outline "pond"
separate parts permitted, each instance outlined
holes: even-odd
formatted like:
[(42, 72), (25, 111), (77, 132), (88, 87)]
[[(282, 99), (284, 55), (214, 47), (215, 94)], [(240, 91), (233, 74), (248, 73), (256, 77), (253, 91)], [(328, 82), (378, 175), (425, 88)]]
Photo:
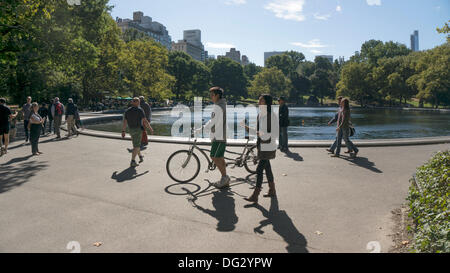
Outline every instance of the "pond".
[[(353, 139), (382, 139), (413, 138), (443, 136), (450, 136), (450, 112), (408, 110), (390, 109), (374, 109), (356, 108), (351, 111), (352, 122), (356, 129), (356, 135)], [(337, 110), (336, 108), (307, 108), (293, 107), (289, 109), (290, 111), (290, 121), (291, 125), (288, 129), (289, 139), (294, 140), (328, 140), (334, 138), (335, 134), (335, 125), (331, 126), (327, 125), (328, 121), (333, 118)], [(155, 131), (155, 135), (166, 136), (170, 136), (172, 124), (180, 117), (172, 117), (170, 111), (154, 111), (152, 115), (152, 120), (151, 124)], [(121, 133), (122, 124), (120, 120), (101, 124), (94, 124), (86, 126), (87, 129), (115, 132)], [(233, 122), (237, 119), (235, 115), (231, 114), (231, 110), (227, 110), (228, 115), (227, 118), (229, 128), (233, 128)], [(203, 116), (203, 123), (210, 119), (210, 111), (204, 111)], [(234, 133), (234, 138), (243, 138), (243, 134), (238, 133)], [(234, 124), (239, 124), (240, 119)], [(278, 108), (274, 110), (278, 113)]]

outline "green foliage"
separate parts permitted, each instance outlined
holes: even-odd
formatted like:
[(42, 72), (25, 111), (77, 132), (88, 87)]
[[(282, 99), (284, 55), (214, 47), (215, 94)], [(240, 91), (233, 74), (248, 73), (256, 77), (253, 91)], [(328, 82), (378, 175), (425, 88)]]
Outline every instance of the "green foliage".
[(122, 72), (123, 80), (125, 84), (124, 94), (131, 94), (134, 96), (144, 95), (160, 99), (168, 98), (172, 96), (170, 91), (175, 81), (174, 77), (166, 73), (166, 69), (168, 65), (168, 56), (167, 49), (155, 42), (147, 40), (136, 40), (128, 43), (124, 52), (121, 58), (120, 68)]
[(215, 60), (210, 63), (211, 76), (212, 86), (219, 86), (224, 89), (226, 96), (234, 99), (238, 99), (241, 97), (247, 97), (247, 79), (244, 73), (242, 65), (228, 58), (220, 58)]
[(408, 198), (411, 211), (410, 215), (416, 224), (415, 229), (415, 237), (413, 251), (417, 252), (440, 253), (450, 253), (450, 216), (449, 212), (450, 204), (450, 151), (438, 152), (429, 162), (418, 169), (416, 174), (417, 178), (417, 182), (422, 190), (422, 193), (414, 186), (411, 185)]
[[(448, 23), (445, 23), (444, 27), (440, 28), (437, 28), (438, 33), (442, 33), (446, 34), (450, 33), (450, 28), (448, 24)], [(450, 35), (447, 35), (447, 41), (449, 44), (450, 40)], [(450, 20), (448, 21), (449, 22), (450, 22)]]
[(292, 88), (292, 84), (289, 78), (285, 77), (282, 71), (276, 68), (272, 67), (273, 68), (264, 68), (262, 72), (256, 75), (254, 80), (252, 81), (249, 89), (249, 93), (252, 98), (258, 98), (262, 94), (269, 94), (274, 97), (287, 96)]
[(338, 89), (337, 94), (339, 96), (346, 96), (350, 97), (350, 99), (359, 101), (362, 107), (372, 94), (370, 92), (371, 88), (370, 67), (368, 64), (364, 63), (348, 62), (343, 68), (341, 74), (341, 79), (337, 86)]
[(183, 52), (176, 51), (169, 53), (169, 59), (168, 72), (174, 77), (176, 81), (174, 85), (173, 92), (176, 95), (177, 99), (184, 98), (190, 99), (193, 96), (205, 96), (209, 88), (211, 75), (210, 70), (205, 64), (195, 60), (189, 55)]
[(264, 68), (253, 63), (251, 63), (243, 67), (244, 70), (244, 73), (247, 77), (249, 81), (252, 81), (256, 75), (262, 71), (263, 69)]

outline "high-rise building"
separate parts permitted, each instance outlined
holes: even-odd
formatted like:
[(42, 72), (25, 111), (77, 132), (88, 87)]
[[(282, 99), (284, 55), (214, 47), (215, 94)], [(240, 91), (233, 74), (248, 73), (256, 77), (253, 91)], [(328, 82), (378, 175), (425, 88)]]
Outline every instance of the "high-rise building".
[(411, 39), (411, 50), (414, 52), (419, 51), (419, 34), (418, 30), (415, 30), (413, 35), (412, 33), (411, 37), (410, 35)]
[(241, 55), (240, 51), (237, 51), (236, 48), (232, 48), (231, 47), (230, 52), (226, 52), (226, 53), (225, 57), (229, 58), (239, 63), (241, 63)]
[(148, 16), (144, 16), (144, 13), (140, 11), (133, 12), (133, 20), (129, 19), (124, 19), (117, 17), (116, 22), (120, 29), (124, 32), (128, 29), (135, 29), (143, 33), (152, 38), (157, 42), (161, 43), (164, 46), (169, 50), (171, 49), (172, 41), (171, 37), (168, 32), (165, 26), (158, 22), (152, 20), (152, 18)]
[(201, 41), (201, 30), (195, 29), (197, 30), (185, 30), (183, 33), (183, 40), (185, 40), (190, 43), (198, 47), (204, 47)]
[(183, 40), (179, 40), (178, 43), (172, 43), (172, 51), (182, 51), (188, 54), (196, 60), (201, 61), (205, 61), (208, 56), (208, 52), (204, 50), (204, 46), (201, 41), (201, 30), (195, 29), (197, 30), (185, 30), (183, 33)]
[(267, 59), (268, 59), (273, 56), (280, 55), (284, 54), (286, 51), (281, 51), (283, 52), (278, 51), (274, 51), (272, 52), (264, 52), (264, 64), (266, 64)]
[(172, 51), (181, 51), (186, 53), (192, 57), (194, 59), (198, 61), (204, 61), (204, 51), (203, 49), (192, 44), (185, 40), (179, 40), (177, 43), (173, 42), (172, 45)]
[(318, 55), (315, 57), (321, 57), (329, 60), (332, 65), (334, 60), (333, 56), (334, 55)]

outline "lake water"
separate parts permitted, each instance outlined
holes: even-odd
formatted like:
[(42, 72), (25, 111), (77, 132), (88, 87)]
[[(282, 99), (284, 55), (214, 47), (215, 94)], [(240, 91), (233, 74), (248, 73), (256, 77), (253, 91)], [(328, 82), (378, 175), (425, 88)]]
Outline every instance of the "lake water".
[[(413, 138), (441, 136), (450, 136), (450, 112), (421, 111), (411, 110), (381, 109), (370, 109), (354, 108), (351, 114), (353, 123), (356, 129), (356, 135), (353, 139), (380, 139)], [(289, 139), (296, 140), (328, 140), (335, 137), (335, 125), (331, 126), (327, 125), (328, 121), (333, 118), (337, 110), (336, 108), (296, 108), (292, 107), (290, 109), (290, 121), (291, 125), (288, 130)], [(152, 126), (155, 131), (155, 135), (170, 136), (172, 124), (180, 117), (172, 117), (170, 111), (155, 111), (152, 115)], [(122, 125), (121, 121), (108, 122), (110, 123), (88, 125), (86, 128), (96, 130), (104, 131), (121, 132)], [(228, 109), (228, 114), (227, 118), (229, 128), (233, 128), (233, 122), (237, 119), (237, 125), (244, 117), (232, 114)], [(235, 131), (229, 134), (231, 138), (243, 138), (243, 134), (236, 130), (238, 126), (235, 125)], [(210, 119), (210, 111), (203, 111), (203, 123)]]

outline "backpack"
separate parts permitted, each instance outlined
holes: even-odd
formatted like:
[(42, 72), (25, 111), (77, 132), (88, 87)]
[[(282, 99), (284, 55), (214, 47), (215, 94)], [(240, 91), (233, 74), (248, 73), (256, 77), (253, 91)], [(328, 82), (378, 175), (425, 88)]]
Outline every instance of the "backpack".
[(59, 104), (56, 104), (55, 109), (56, 114), (59, 115), (63, 115), (62, 107), (61, 103), (57, 103)]

